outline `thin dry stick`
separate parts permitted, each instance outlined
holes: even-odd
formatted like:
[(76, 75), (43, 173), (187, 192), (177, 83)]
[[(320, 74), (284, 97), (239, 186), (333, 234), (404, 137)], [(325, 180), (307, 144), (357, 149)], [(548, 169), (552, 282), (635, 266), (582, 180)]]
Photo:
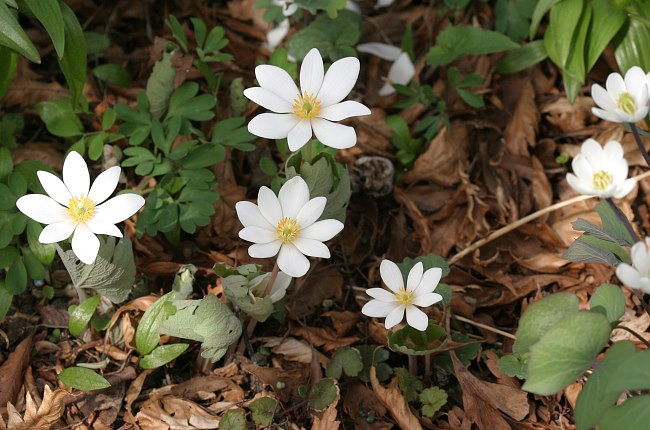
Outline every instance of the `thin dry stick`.
[[(466, 256), (490, 242), (497, 239), (529, 222), (546, 214), (578, 202), (587, 200), (596, 196), (590, 196), (580, 195), (568, 200), (559, 202), (555, 204), (542, 209), (505, 226), (500, 229), (495, 231), (486, 237), (477, 241), (450, 258), (449, 265), (451, 265), (459, 261)], [(646, 178), (650, 176), (650, 170), (634, 177), (638, 181)]]
[(459, 315), (455, 315), (452, 317), (459, 321), (464, 322), (489, 331), (499, 334), (503, 336), (511, 339), (516, 340), (516, 336), (512, 334), (490, 326), (468, 319)]

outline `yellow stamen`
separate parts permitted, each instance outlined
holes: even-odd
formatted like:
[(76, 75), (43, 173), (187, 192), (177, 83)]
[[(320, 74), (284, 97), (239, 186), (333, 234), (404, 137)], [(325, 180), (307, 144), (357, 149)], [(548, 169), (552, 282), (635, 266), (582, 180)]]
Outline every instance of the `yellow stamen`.
[(285, 217), (280, 220), (277, 226), (276, 230), (276, 234), (279, 239), (285, 244), (290, 243), (299, 235), (300, 230), (300, 226), (296, 219)]
[(67, 211), (69, 214), (77, 223), (86, 222), (90, 220), (94, 217), (95, 209), (95, 204), (89, 197), (82, 195), (78, 197), (74, 197), (69, 200)]
[(318, 115), (320, 111), (320, 102), (315, 96), (310, 94), (306, 91), (304, 91), (301, 97), (300, 94), (293, 102), (293, 110), (294, 114), (303, 119), (310, 119)]
[(398, 302), (404, 306), (408, 306), (412, 304), (414, 300), (415, 297), (413, 293), (413, 292), (405, 290), (407, 289), (402, 288), (395, 296)]
[(617, 103), (617, 107), (627, 114), (631, 115), (635, 113), (637, 109), (635, 99), (633, 95), (628, 92), (624, 92), (620, 94)]
[(608, 186), (612, 184), (613, 181), (613, 177), (610, 173), (603, 170), (598, 170), (600, 171), (595, 172), (593, 176), (593, 183), (595, 187), (599, 190), (605, 190)]

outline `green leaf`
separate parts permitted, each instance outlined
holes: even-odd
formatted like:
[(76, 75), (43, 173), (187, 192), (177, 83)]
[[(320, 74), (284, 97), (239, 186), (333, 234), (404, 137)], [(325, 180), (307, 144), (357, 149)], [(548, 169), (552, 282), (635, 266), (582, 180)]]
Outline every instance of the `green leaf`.
[(336, 20), (323, 15), (318, 16), (311, 24), (295, 33), (286, 45), (289, 54), (299, 59), (303, 59), (312, 48), (317, 48), (323, 57), (328, 58), (333, 61), (349, 56), (356, 56), (356, 51), (353, 47), (359, 40), (361, 33), (360, 29), (361, 17), (357, 13), (346, 10), (341, 10)]
[(12, 82), (15, 75), (18, 57), (18, 54), (7, 47), (3, 46), (0, 46), (0, 100), (3, 99)]
[(176, 291), (178, 299), (184, 299), (188, 297), (192, 292), (195, 279), (194, 276), (197, 270), (196, 266), (191, 264), (187, 264), (180, 267), (175, 275), (174, 280), (172, 286), (172, 291)]
[(277, 174), (278, 170), (276, 164), (271, 158), (263, 157), (261, 157), (259, 163), (260, 169), (261, 169), (263, 173), (269, 176), (274, 176)]
[(165, 319), (177, 311), (171, 303), (177, 293), (173, 291), (162, 296), (151, 305), (144, 313), (138, 326), (135, 337), (136, 348), (142, 355), (146, 355), (153, 351), (160, 341), (159, 328)]
[(110, 47), (111, 43), (110, 39), (106, 35), (96, 32), (88, 31), (83, 33), (86, 40), (87, 52), (88, 55), (91, 56), (99, 54), (104, 50)]
[(140, 366), (144, 369), (152, 369), (160, 367), (175, 359), (179, 356), (188, 348), (189, 344), (181, 343), (177, 344), (162, 345), (156, 348), (150, 353), (140, 359)]
[(7, 246), (9, 247), (0, 248), (0, 269), (4, 269), (8, 268), (19, 255), (18, 250), (12, 246)]
[(46, 125), (49, 132), (56, 136), (63, 137), (74, 137), (83, 134), (84, 129), (80, 119), (74, 111), (70, 99), (65, 98), (54, 100), (41, 102), (35, 105), (37, 111), (42, 120)]
[(64, 1), (59, 1), (60, 8), (62, 13), (65, 32), (65, 50), (62, 56), (59, 60), (59, 65), (64, 75), (72, 93), (72, 99), (74, 104), (78, 103), (81, 96), (86, 78), (87, 64), (87, 52), (86, 41), (83, 30), (71, 8)]
[(513, 352), (520, 355), (529, 351), (530, 347), (540, 340), (548, 331), (560, 321), (578, 312), (579, 308), (578, 299), (574, 294), (568, 293), (557, 293), (546, 297), (529, 305), (519, 322), (519, 327), (516, 334), (516, 340), (513, 346)]
[[(608, 264), (614, 266), (618, 265), (619, 261), (613, 253), (596, 245), (592, 245), (592, 242), (597, 239), (587, 234), (584, 234), (573, 242), (567, 250), (562, 254), (562, 258), (572, 261), (579, 262), (591, 262)], [(612, 242), (603, 242), (607, 244)], [(587, 239), (589, 237), (592, 239)]]
[(89, 391), (102, 389), (110, 387), (112, 385), (103, 377), (90, 369), (76, 366), (74, 367), (67, 368), (57, 375), (57, 378), (66, 385), (73, 388), (84, 391)]
[(74, 309), (70, 314), (68, 325), (68, 329), (73, 336), (79, 337), (91, 319), (95, 312), (99, 303), (101, 297), (98, 294), (87, 299), (77, 306)]
[(636, 241), (620, 219), (626, 219), (620, 208), (605, 201), (601, 201), (596, 207), (596, 211), (600, 217), (603, 225), (603, 229), (609, 234), (616, 239), (619, 244), (632, 246)]
[(611, 323), (618, 321), (625, 311), (626, 305), (625, 297), (622, 292), (620, 286), (609, 284), (601, 284), (595, 291), (590, 300), (590, 310), (604, 314)]
[(630, 2), (628, 8), (628, 12), (630, 17), (627, 23), (614, 39), (615, 51), (616, 60), (622, 72), (625, 72), (634, 66), (638, 66), (645, 70), (650, 70), (650, 46), (647, 42), (650, 38), (650, 27), (643, 21), (650, 18), (650, 10), (644, 2)]
[(529, 22), (536, 4), (536, 0), (497, 0), (494, 10), (496, 16), (495, 27), (496, 31), (508, 35), (514, 42), (524, 38), (528, 35), (529, 27)]
[(8, 292), (14, 295), (20, 294), (24, 292), (27, 286), (27, 272), (22, 258), (18, 257), (13, 262), (9, 268), (6, 274), (5, 283), (6, 288)]
[(414, 401), (418, 398), (418, 394), (423, 388), (423, 384), (421, 380), (417, 377), (404, 368), (395, 368), (394, 371), (398, 378), (398, 385), (400, 389), (406, 400), (410, 402)]
[(170, 97), (173, 91), (173, 83), (175, 76), (175, 71), (171, 63), (171, 53), (165, 53), (161, 59), (155, 63), (153, 70), (147, 82), (145, 93), (150, 105), (149, 111), (154, 118), (161, 118), (167, 109)]
[(448, 397), (447, 393), (443, 390), (437, 387), (433, 387), (423, 390), (420, 395), (419, 399), (422, 404), (422, 415), (429, 417), (433, 417), (447, 402)]
[(540, 23), (542, 19), (551, 8), (557, 3), (562, 0), (539, 0), (536, 6), (532, 16), (531, 21), (529, 32), (529, 38), (532, 39), (534, 38)]
[(35, 47), (22, 28), (14, 15), (5, 2), (0, 2), (0, 44), (9, 48), (23, 56), (32, 62), (40, 64), (40, 57)]
[(311, 408), (317, 411), (323, 410), (334, 403), (336, 401), (339, 394), (339, 388), (334, 379), (328, 378), (320, 380), (311, 387), (308, 396)]
[(539, 395), (551, 395), (561, 390), (573, 382), (591, 367), (596, 357), (607, 343), (611, 332), (610, 324), (606, 317), (601, 314), (581, 311), (573, 314), (563, 319), (553, 326), (538, 342), (531, 346), (527, 369), (527, 380), (522, 389)]
[(216, 104), (216, 97), (209, 94), (196, 95), (200, 89), (196, 82), (186, 82), (172, 93), (169, 102), (169, 109), (167, 114), (167, 118), (171, 118), (176, 116), (193, 121), (208, 121), (214, 117), (214, 113), (212, 110)]
[(555, 4), (551, 10), (549, 24), (546, 29), (544, 37), (544, 46), (551, 60), (562, 69), (566, 69), (572, 49), (574, 45), (574, 35), (579, 25), (579, 23), (584, 7), (584, 0), (572, 0), (570, 1), (562, 1)]
[(23, 261), (25, 265), (27, 273), (29, 279), (40, 280), (44, 279), (46, 275), (46, 270), (42, 263), (37, 259), (32, 251), (28, 248), (21, 248), (21, 252), (23, 257)]
[(17, 199), (16, 196), (8, 186), (0, 182), (0, 211), (9, 211), (15, 209), (15, 204)]
[(390, 355), (386, 349), (373, 345), (361, 345), (356, 348), (360, 351), (363, 363), (363, 370), (359, 377), (363, 382), (370, 383), (370, 369), (374, 366), (377, 372), (377, 378), (381, 381), (386, 381), (392, 373), (391, 367), (386, 362)]
[(420, 331), (408, 325), (394, 332), (388, 332), (388, 346), (391, 350), (404, 353), (410, 355), (428, 355), (445, 347), (447, 342), (445, 329), (430, 320), (426, 331)]
[(624, 9), (616, 6), (616, 4), (610, 0), (592, 0), (590, 6), (593, 10), (591, 26), (587, 43), (586, 56), (586, 69), (590, 71), (607, 46), (621, 28), (627, 19), (626, 13)]
[(229, 410), (224, 414), (219, 422), (219, 430), (246, 430), (246, 414), (244, 410), (240, 408), (236, 408)]
[(184, 52), (188, 52), (187, 40), (184, 31), (183, 27), (178, 20), (174, 15), (170, 15), (168, 20), (166, 20), (166, 24), (171, 30), (174, 37)]
[(574, 33), (569, 55), (566, 61), (566, 67), (563, 74), (564, 85), (569, 102), (573, 103), (585, 81), (586, 75), (585, 53), (586, 49), (587, 37), (591, 23), (592, 9), (590, 3), (581, 13)]
[(496, 67), (497, 72), (503, 74), (513, 74), (525, 70), (542, 61), (548, 57), (542, 40), (537, 40), (521, 46), (510, 51), (497, 62)]
[(349, 347), (342, 347), (337, 349), (329, 363), (326, 370), (326, 375), (330, 378), (339, 379), (344, 371), (347, 376), (357, 376), (363, 367), (360, 353), (357, 349)]
[(95, 290), (100, 294), (104, 296), (114, 303), (120, 303), (127, 299), (135, 280), (136, 271), (131, 242), (128, 236), (123, 237), (116, 245), (114, 237), (108, 235), (107, 239), (100, 238), (100, 248), (94, 264), (89, 265), (82, 263), (76, 256), (72, 250), (65, 251), (57, 247), (58, 253), (70, 275), (74, 284), (78, 288), (86, 288)]
[(0, 281), (0, 322), (3, 320), (11, 305), (13, 299), (13, 295), (8, 290), (4, 281)]
[(120, 87), (127, 88), (131, 86), (131, 82), (128, 71), (122, 65), (108, 63), (108, 64), (99, 65), (93, 69), (93, 74), (99, 79)]
[(53, 43), (58, 59), (63, 56), (65, 49), (65, 38), (64, 23), (61, 8), (58, 1), (46, 0), (23, 0), (37, 19), (41, 22)]
[(269, 427), (273, 420), (273, 416), (277, 407), (277, 401), (269, 397), (260, 397), (249, 404), (249, 409), (251, 410), (252, 416), (253, 421), (259, 426), (265, 427)]
[(464, 55), (478, 55), (494, 53), (516, 48), (520, 46), (501, 33), (470, 26), (454, 26), (450, 25), (439, 34), (435, 44), (429, 51), (426, 58), (428, 64), (435, 67), (448, 64), (460, 57)]
[(600, 430), (617, 430), (621, 429), (632, 430), (647, 430), (650, 419), (650, 395), (647, 394), (629, 398), (619, 405), (613, 408), (608, 409), (604, 414), (599, 426)]
[(501, 357), (497, 363), (497, 366), (499, 370), (511, 377), (516, 377), (520, 379), (524, 379), (526, 374), (526, 361), (523, 359), (515, 355), (506, 355)]

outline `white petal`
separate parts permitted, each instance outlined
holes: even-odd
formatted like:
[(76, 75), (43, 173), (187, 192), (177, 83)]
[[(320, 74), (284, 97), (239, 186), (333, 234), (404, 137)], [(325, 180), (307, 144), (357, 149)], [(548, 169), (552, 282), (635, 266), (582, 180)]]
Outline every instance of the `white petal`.
[(404, 51), (399, 57), (393, 64), (389, 70), (388, 76), (388, 80), (393, 83), (402, 85), (406, 85), (412, 79), (415, 74), (415, 67), (408, 54)]
[(409, 272), (407, 279), (406, 290), (413, 292), (419, 285), (422, 279), (423, 273), (423, 266), (422, 262), (418, 262), (415, 266), (413, 266)]
[(284, 19), (280, 24), (273, 29), (267, 32), (267, 42), (270, 49), (272, 52), (279, 45), (286, 36), (290, 28), (289, 19)]
[(79, 153), (72, 151), (67, 156), (64, 162), (63, 169), (63, 181), (73, 197), (78, 197), (82, 195), (88, 196), (90, 185), (90, 178), (87, 165), (84, 159)]
[(145, 202), (143, 197), (134, 193), (126, 193), (115, 196), (95, 208), (95, 217), (100, 221), (112, 224), (115, 224), (123, 221), (129, 218), (144, 206)]
[(356, 134), (354, 128), (331, 122), (321, 118), (312, 118), (312, 126), (314, 133), (319, 141), (325, 145), (337, 149), (346, 149), (352, 147), (356, 144)]
[(371, 288), (366, 290), (366, 294), (375, 299), (385, 302), (397, 303), (397, 301), (394, 294), (382, 288)]
[(395, 0), (377, 0), (375, 5), (375, 9), (376, 9), (389, 6), (393, 4)]
[(566, 177), (568, 183), (574, 190), (580, 194), (585, 195), (596, 195), (599, 193), (592, 187), (588, 186), (584, 183), (576, 176), (570, 173), (568, 173)]
[(621, 282), (629, 287), (636, 288), (641, 288), (641, 279), (642, 277), (640, 273), (630, 265), (623, 263), (618, 265), (616, 270), (616, 274)]
[(382, 279), (384, 283), (389, 289), (395, 293), (397, 293), (404, 288), (404, 284), (403, 277), (400, 271), (398, 266), (393, 262), (389, 260), (385, 259), (381, 262), (380, 269), (380, 274)]
[(631, 251), (631, 255), (632, 263), (635, 269), (644, 274), (650, 274), (650, 251), (647, 246), (645, 242), (638, 242), (632, 246)]
[(313, 48), (307, 54), (304, 59), (300, 69), (300, 89), (303, 95), (306, 92), (313, 96), (317, 95), (323, 83), (324, 70), (322, 58), (320, 53), (317, 48)]
[(289, 102), (291, 102), (299, 96), (299, 91), (290, 75), (283, 69), (279, 67), (271, 65), (260, 65), (255, 68), (255, 74), (260, 86), (274, 93), (279, 97)]
[(101, 173), (95, 180), (92, 185), (88, 194), (88, 196), (96, 205), (105, 201), (115, 190), (119, 180), (121, 169), (119, 166), (114, 166)]
[(286, 138), (291, 130), (297, 125), (300, 120), (300, 118), (293, 114), (286, 114), (264, 113), (253, 118), (249, 123), (247, 128), (249, 132), (257, 136), (270, 139), (279, 139)]
[(281, 113), (290, 113), (293, 109), (290, 101), (282, 98), (273, 92), (263, 87), (253, 87), (244, 90), (244, 95), (251, 100), (261, 106), (274, 112)]
[(618, 108), (612, 111), (600, 109), (592, 107), (592, 113), (596, 116), (605, 120), (613, 122), (625, 122), (625, 119), (618, 112)]
[(258, 192), (258, 207), (261, 214), (268, 222), (271, 226), (274, 230), (284, 215), (278, 198), (272, 190), (265, 186), (261, 186)]
[(614, 111), (617, 107), (615, 102), (605, 88), (597, 84), (592, 84), (591, 94), (592, 98), (596, 104), (603, 110), (610, 111)]
[(365, 316), (383, 318), (387, 316), (394, 310), (400, 306), (396, 303), (390, 303), (377, 300), (371, 300), (364, 305), (361, 311)]
[(298, 237), (292, 241), (292, 244), (303, 254), (308, 256), (326, 258), (330, 258), (331, 256), (330, 252), (327, 246), (321, 242), (315, 240), (302, 238)]
[(441, 278), (442, 274), (442, 268), (431, 268), (424, 272), (422, 279), (419, 284), (415, 291), (415, 295), (425, 294), (433, 292), (437, 286)]
[(406, 315), (407, 323), (412, 327), (420, 331), (425, 331), (428, 326), (429, 321), (427, 315), (423, 312), (414, 306), (407, 306), (406, 309)]
[(302, 119), (289, 133), (287, 137), (288, 144), (289, 148), (292, 152), (296, 152), (301, 148), (311, 139), (312, 135), (312, 129), (311, 125), (310, 120), (306, 119)]
[(362, 307), (361, 312), (365, 315), (371, 317), (377, 317), (382, 318), (387, 316), (397, 305), (392, 303), (388, 303), (377, 300), (371, 300)]
[(386, 317), (385, 322), (385, 326), (388, 330), (401, 322), (404, 316), (404, 311), (405, 309), (403, 305), (399, 305), (391, 311)]
[(274, 227), (261, 213), (258, 206), (252, 202), (244, 201), (239, 201), (235, 206), (238, 217), (244, 227), (255, 226), (272, 230)]
[(589, 162), (587, 158), (581, 154), (579, 154), (572, 160), (572, 168), (576, 176), (582, 181), (588, 182), (593, 181), (594, 170), (592, 166)]
[(318, 221), (308, 227), (301, 229), (300, 236), (302, 238), (318, 240), (323, 242), (331, 239), (343, 229), (344, 225), (340, 221), (332, 219)]
[(339, 121), (351, 117), (371, 114), (370, 109), (361, 103), (354, 101), (346, 101), (344, 102), (335, 104), (322, 109), (318, 116), (331, 121)]
[(239, 233), (239, 237), (245, 240), (256, 243), (269, 243), (278, 240), (278, 238), (274, 231), (262, 228), (255, 226), (250, 226), (242, 229)]
[(16, 202), (16, 205), (22, 213), (40, 223), (50, 224), (64, 221), (70, 219), (70, 217), (65, 207), (64, 207), (48, 196), (39, 194), (29, 194), (19, 198)]
[(308, 201), (300, 210), (297, 215), (296, 219), (302, 230), (312, 225), (322, 214), (325, 208), (327, 200), (325, 197), (319, 196), (321, 197), (316, 197)]
[(381, 43), (377, 43), (374, 42), (370, 43), (366, 43), (360, 44), (356, 46), (358, 52), (369, 53), (385, 60), (392, 61), (396, 61), (402, 52), (400, 48), (392, 45)]
[(301, 176), (294, 176), (281, 187), (278, 198), (282, 209), (283, 216), (296, 219), (300, 211), (309, 201), (309, 190), (307, 184)]
[(618, 141), (613, 140), (607, 142), (604, 148), (605, 157), (610, 161), (620, 159), (624, 157), (624, 153), (623, 149), (621, 145)]
[(581, 147), (581, 154), (586, 157), (589, 162), (595, 171), (600, 170), (606, 166), (606, 160), (604, 156), (604, 152), (602, 146), (595, 140), (590, 138), (583, 143)]
[(613, 197), (619, 199), (624, 197), (628, 195), (634, 188), (636, 184), (636, 180), (633, 178), (629, 178), (621, 184), (617, 186), (613, 194)]
[(391, 85), (387, 83), (382, 86), (382, 88), (378, 91), (378, 95), (383, 96), (387, 96), (396, 92), (395, 88)]
[(77, 225), (75, 221), (71, 219), (66, 220), (61, 222), (54, 223), (46, 226), (42, 231), (39, 236), (38, 241), (45, 244), (54, 243), (64, 240), (70, 237), (74, 231)]
[(86, 222), (87, 227), (95, 234), (103, 234), (112, 236), (120, 238), (123, 237), (122, 232), (113, 224), (105, 222), (96, 219), (92, 219)]
[(606, 81), (606, 88), (608, 92), (614, 101), (618, 100), (621, 93), (627, 91), (623, 77), (617, 73), (610, 73)]
[(641, 92), (644, 85), (646, 85), (646, 75), (643, 70), (638, 66), (632, 66), (626, 73), (624, 79), (627, 91), (636, 96), (637, 94)]
[(279, 268), (290, 276), (295, 277), (300, 277), (306, 274), (309, 269), (310, 265), (309, 261), (296, 247), (291, 244), (284, 244), (280, 249), (277, 261)]
[(95, 236), (85, 224), (80, 223), (75, 230), (72, 241), (72, 249), (76, 256), (85, 264), (92, 264), (96, 259), (100, 245), (99, 239)]
[(356, 83), (358, 77), (360, 65), (359, 60), (354, 57), (346, 57), (333, 63), (328, 70), (324, 78), (322, 85), (318, 94), (318, 99), (321, 103), (323, 108), (338, 103), (349, 94)]
[(417, 306), (424, 307), (430, 306), (438, 302), (442, 301), (443, 297), (437, 293), (428, 293), (419, 295), (413, 299), (413, 305)]
[(248, 250), (249, 255), (253, 258), (269, 258), (275, 256), (278, 252), (282, 244), (281, 240), (277, 240), (269, 243), (259, 244), (254, 244), (249, 247)]
[(286, 16), (290, 16), (294, 14), (298, 9), (299, 6), (297, 5), (298, 4), (285, 2), (282, 9), (283, 9), (283, 15)]
[(72, 196), (68, 189), (60, 178), (46, 171), (38, 171), (37, 175), (46, 193), (54, 200), (62, 205), (67, 207)]

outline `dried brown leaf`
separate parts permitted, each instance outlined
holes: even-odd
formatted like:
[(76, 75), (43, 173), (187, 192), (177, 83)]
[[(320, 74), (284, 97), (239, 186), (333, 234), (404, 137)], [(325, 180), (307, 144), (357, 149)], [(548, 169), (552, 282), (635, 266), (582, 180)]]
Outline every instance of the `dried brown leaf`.
[(525, 80), (518, 95), (518, 100), (516, 108), (504, 132), (504, 140), (509, 152), (514, 155), (529, 156), (528, 146), (534, 147), (536, 143), (536, 135), (538, 128), (540, 115), (535, 102), (535, 90), (531, 81)]
[(23, 373), (25, 369), (29, 364), (29, 359), (33, 337), (29, 336), (21, 342), (0, 367), (0, 408), (2, 408), (10, 402), (14, 403), (22, 383)]
[[(63, 400), (68, 394), (68, 392), (58, 389), (53, 392), (48, 385), (45, 385), (43, 400), (39, 408), (29, 393), (26, 394), (26, 404), (24, 417), (21, 416), (14, 406), (10, 402), (7, 407), (9, 417), (6, 430), (47, 430), (56, 422), (60, 419), (65, 409), (65, 404)], [(3, 429), (4, 422), (0, 419), (0, 429)]]
[(343, 346), (347, 346), (352, 344), (359, 340), (358, 337), (352, 336), (342, 337), (329, 328), (311, 327), (305, 327), (299, 326), (293, 328), (290, 332), (305, 339), (312, 344), (316, 346), (322, 346), (327, 352)]
[(338, 385), (335, 385), (337, 390), (337, 394), (335, 400), (326, 408), (322, 412), (315, 414), (311, 430), (338, 430), (340, 423), (337, 419), (337, 406), (339, 402), (340, 398), (340, 391)]
[(388, 388), (384, 388), (377, 379), (375, 366), (370, 369), (370, 379), (373, 390), (382, 404), (386, 407), (391, 415), (402, 429), (421, 430), (422, 428), (419, 421), (409, 408), (408, 403), (402, 394), (398, 387), (398, 381), (396, 377), (391, 380)]

